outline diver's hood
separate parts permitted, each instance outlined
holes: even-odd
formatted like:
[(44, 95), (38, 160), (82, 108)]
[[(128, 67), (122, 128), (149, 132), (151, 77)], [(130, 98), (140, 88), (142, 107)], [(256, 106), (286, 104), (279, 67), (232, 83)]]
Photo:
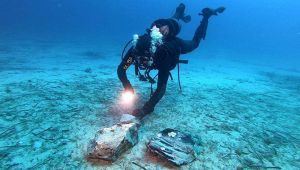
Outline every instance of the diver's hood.
[(154, 21), (151, 26), (151, 29), (155, 24), (157, 28), (159, 28), (163, 26), (168, 25), (169, 29), (169, 35), (168, 33), (167, 37), (175, 37), (180, 32), (181, 28), (179, 24), (176, 20), (172, 19), (159, 19), (155, 21)]

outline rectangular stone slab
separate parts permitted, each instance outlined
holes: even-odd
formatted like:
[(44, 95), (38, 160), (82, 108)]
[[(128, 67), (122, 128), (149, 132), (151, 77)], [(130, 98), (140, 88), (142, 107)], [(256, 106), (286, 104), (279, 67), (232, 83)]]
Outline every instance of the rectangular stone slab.
[(146, 144), (147, 148), (153, 153), (157, 154), (162, 158), (177, 166), (181, 166), (182, 165), (187, 164), (195, 160), (194, 152), (193, 148), (195, 144), (190, 135), (185, 134), (179, 131), (172, 129), (165, 129), (159, 133)]

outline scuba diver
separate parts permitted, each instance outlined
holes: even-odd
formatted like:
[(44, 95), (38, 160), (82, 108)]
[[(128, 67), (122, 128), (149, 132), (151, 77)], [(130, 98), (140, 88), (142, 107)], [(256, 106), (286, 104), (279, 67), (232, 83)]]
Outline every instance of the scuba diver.
[[(157, 88), (151, 95), (150, 99), (146, 102), (142, 108), (136, 109), (130, 114), (140, 119), (141, 119), (148, 114), (154, 111), (154, 107), (161, 99), (165, 93), (169, 76), (171, 76), (170, 71), (173, 70), (180, 61), (179, 58), (180, 54), (186, 54), (192, 51), (198, 47), (201, 39), (205, 39), (209, 18), (214, 15), (217, 15), (224, 12), (225, 8), (223, 6), (216, 9), (205, 8), (198, 14), (203, 16), (202, 21), (196, 30), (192, 40), (184, 40), (177, 37), (180, 31), (180, 26), (178, 22), (181, 20), (186, 23), (190, 22), (191, 18), (189, 15), (185, 17), (185, 6), (182, 2), (176, 9), (176, 11), (172, 18), (166, 19), (159, 19), (153, 22), (151, 26), (144, 35), (139, 36), (135, 35), (132, 41), (134, 45), (129, 49), (119, 65), (117, 70), (118, 76), (126, 92), (134, 93), (134, 90), (130, 82), (127, 78), (126, 71), (130, 65), (135, 64), (136, 75), (143, 81), (149, 81), (152, 85), (156, 81), (150, 76), (149, 72), (154, 69), (158, 70), (158, 75)], [(139, 71), (139, 69), (145, 70), (145, 74), (143, 76)]]

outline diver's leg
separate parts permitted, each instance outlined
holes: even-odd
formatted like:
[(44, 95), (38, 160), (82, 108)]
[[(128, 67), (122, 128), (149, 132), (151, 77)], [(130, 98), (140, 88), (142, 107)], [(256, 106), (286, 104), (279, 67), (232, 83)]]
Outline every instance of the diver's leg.
[(211, 16), (213, 15), (217, 15), (217, 13), (221, 13), (226, 9), (223, 7), (221, 7), (214, 10), (213, 9), (205, 8), (203, 9), (201, 15), (203, 16), (202, 20), (200, 24), (197, 28), (195, 32), (194, 36), (192, 40), (185, 40), (179, 39), (179, 41), (181, 48), (181, 53), (183, 54), (188, 53), (192, 51), (198, 47), (200, 43), (201, 39), (205, 40), (208, 25), (208, 21)]
[(218, 15), (218, 13), (223, 13), (225, 9), (224, 7), (220, 7), (216, 9), (205, 8), (201, 11), (203, 12), (198, 14), (203, 16), (203, 17), (201, 22), (194, 35), (193, 40), (194, 41), (199, 45), (199, 44), (202, 38), (203, 40), (205, 39), (208, 25), (208, 21), (210, 17), (214, 15)]
[(208, 25), (208, 18), (203, 18), (200, 25), (197, 28), (195, 32), (194, 36), (192, 40), (185, 40), (179, 39), (179, 43), (181, 48), (181, 53), (184, 54), (188, 53), (192, 51), (198, 47), (200, 43), (201, 39), (205, 39), (205, 37)]

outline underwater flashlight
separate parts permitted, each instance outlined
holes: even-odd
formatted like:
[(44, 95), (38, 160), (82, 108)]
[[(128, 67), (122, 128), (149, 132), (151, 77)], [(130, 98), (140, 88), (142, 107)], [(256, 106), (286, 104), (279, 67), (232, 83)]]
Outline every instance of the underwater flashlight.
[(122, 97), (122, 101), (125, 103), (131, 103), (133, 101), (134, 97), (134, 96), (133, 92), (129, 91), (125, 91), (124, 93), (123, 91)]

